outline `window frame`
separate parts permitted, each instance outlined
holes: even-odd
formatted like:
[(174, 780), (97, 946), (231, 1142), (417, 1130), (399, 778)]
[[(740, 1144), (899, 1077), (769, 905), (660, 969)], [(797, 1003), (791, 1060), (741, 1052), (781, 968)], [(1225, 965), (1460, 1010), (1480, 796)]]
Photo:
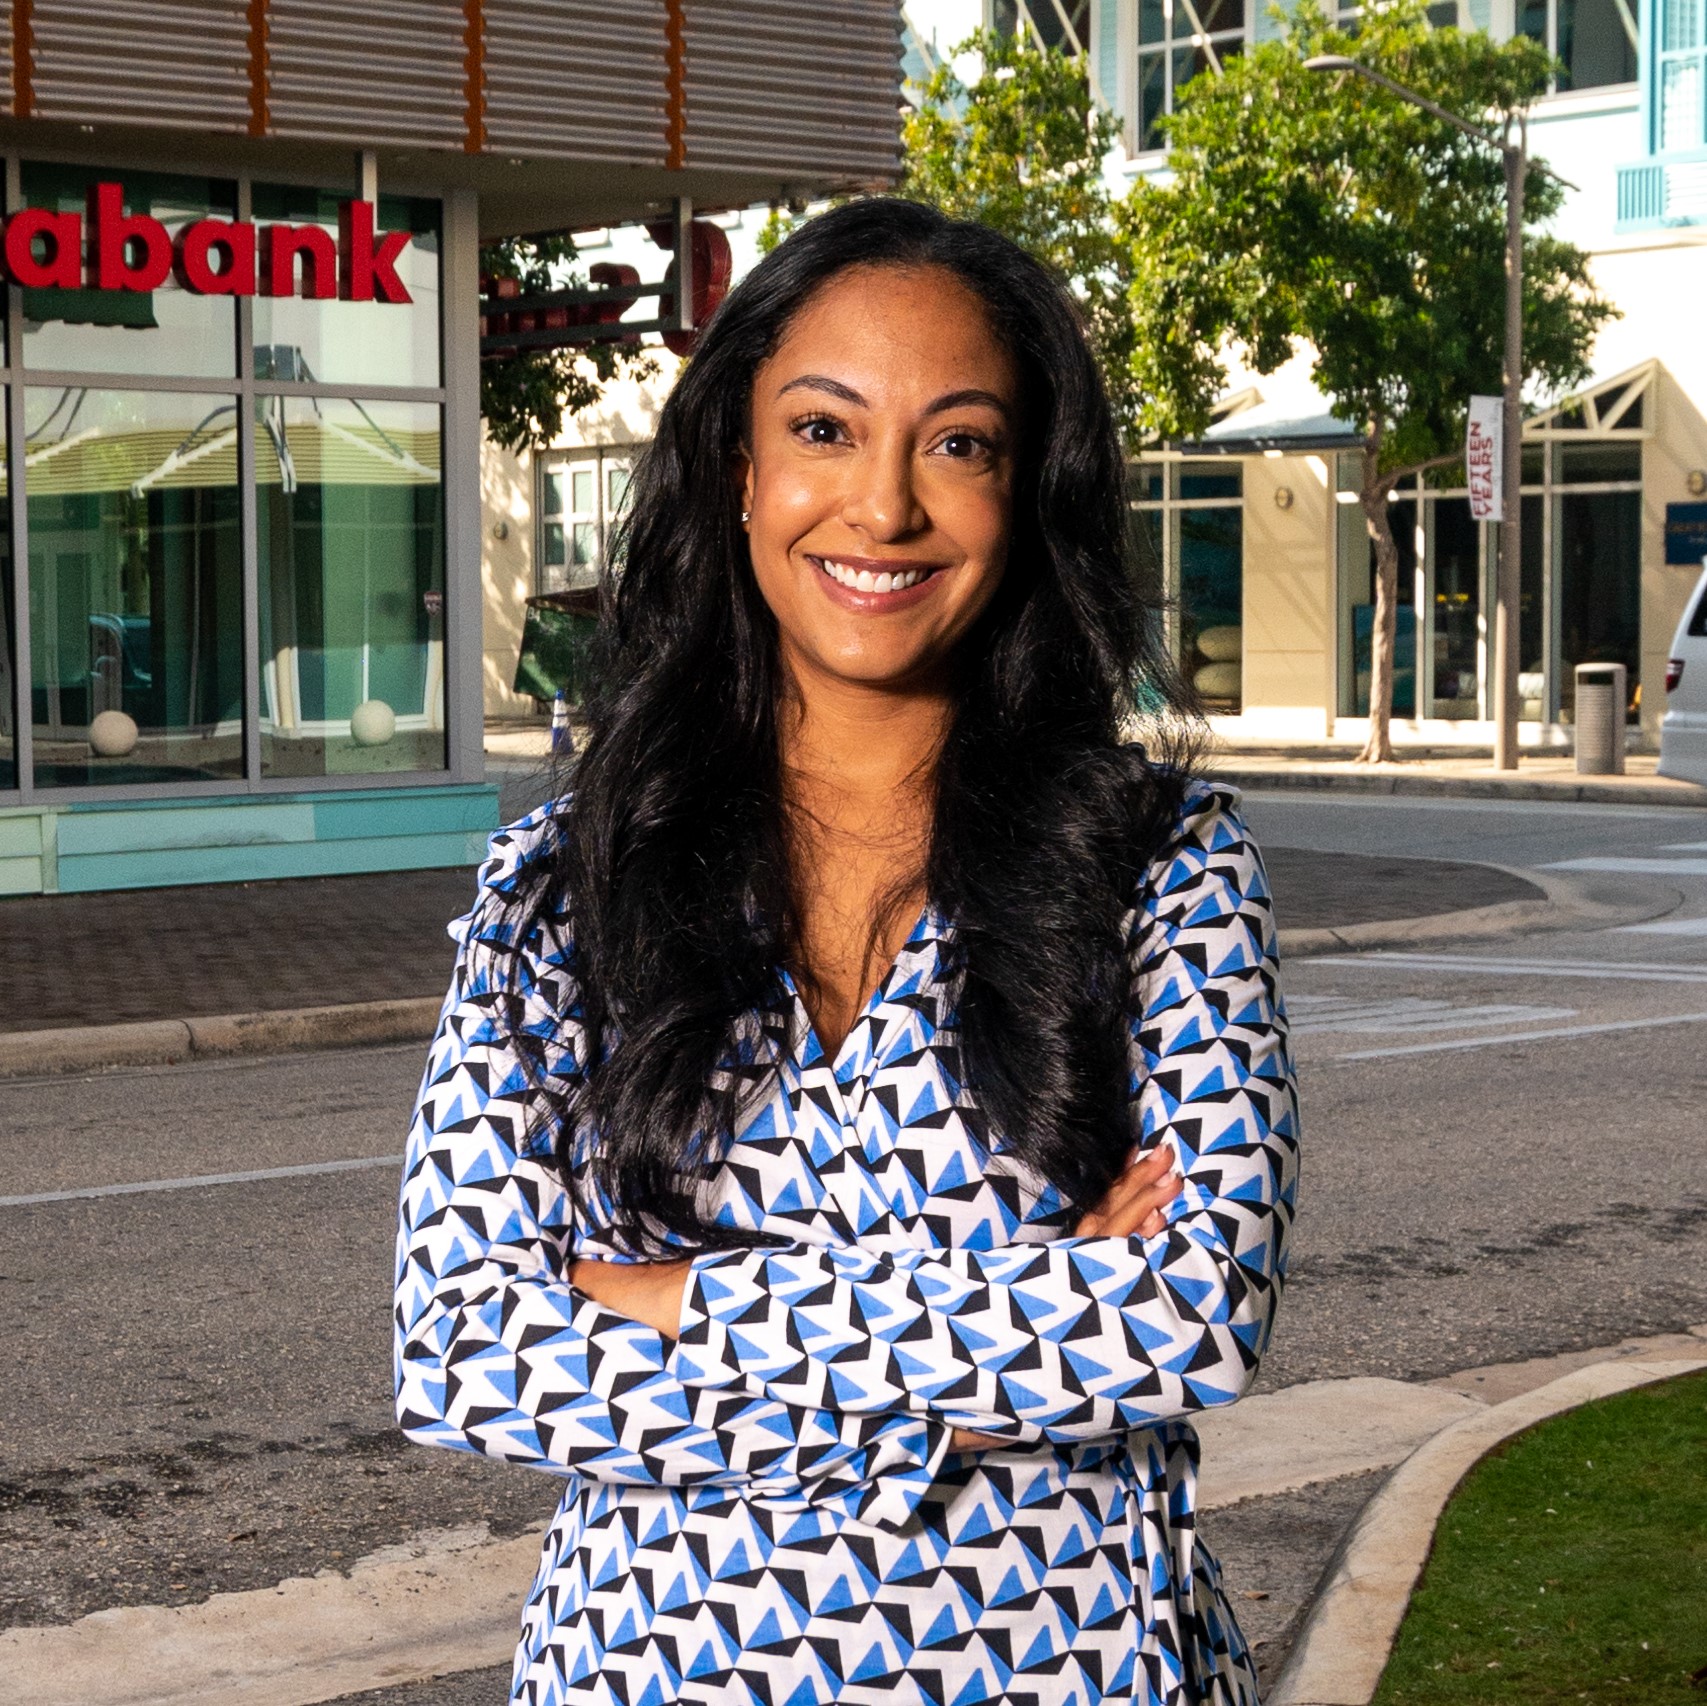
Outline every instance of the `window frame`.
[[(0, 807), (268, 797), (461, 784), (483, 778), (481, 730), (469, 726), (469, 686), (479, 687), (480, 588), (447, 571), (444, 593), (443, 709), (446, 760), (442, 768), (281, 777), (261, 774), (261, 680), (255, 435), (257, 399), (271, 396), (433, 404), (441, 420), (441, 503), (447, 562), (464, 559), (479, 530), (477, 354), (450, 343), (447, 330), (469, 318), (477, 290), (472, 199), (448, 188), (398, 187), (398, 192), (439, 205), (439, 384), (428, 386), (271, 380), (256, 376), (253, 299), (237, 297), (237, 364), (233, 378), (31, 368), (24, 361), (22, 288), (4, 283), (5, 346), (0, 364), (0, 392), (6, 413), (5, 444), (14, 622), (11, 693), (15, 785), (0, 789)], [(28, 505), (24, 479), (25, 390), (58, 385), (113, 390), (230, 394), (237, 407), (243, 608), (243, 774), (227, 778), (40, 786), (34, 776)], [(236, 219), (252, 220), (254, 183), (342, 189), (334, 175), (268, 160), (252, 167), (141, 149), (121, 164), (105, 149), (42, 145), (12, 147), (2, 154), (6, 211), (22, 207), (22, 168), (25, 160), (124, 174), (128, 171), (192, 173), (236, 184)], [(364, 192), (354, 180), (346, 186), (352, 199)]]

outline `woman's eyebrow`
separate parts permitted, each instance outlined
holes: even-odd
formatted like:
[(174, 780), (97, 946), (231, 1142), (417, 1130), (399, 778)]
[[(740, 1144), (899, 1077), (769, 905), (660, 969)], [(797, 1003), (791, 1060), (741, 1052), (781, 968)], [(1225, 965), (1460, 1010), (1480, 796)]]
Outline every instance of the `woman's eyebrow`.
[(809, 374), (796, 377), (779, 388), (778, 396), (800, 389), (809, 389), (823, 391), (841, 400), (860, 407), (866, 407), (866, 399), (850, 386), (827, 376)]
[(1010, 416), (1010, 406), (1002, 397), (987, 390), (976, 388), (968, 388), (947, 393), (934, 400), (925, 410), (925, 414), (936, 414), (975, 405), (985, 405), (993, 408), (1005, 417)]

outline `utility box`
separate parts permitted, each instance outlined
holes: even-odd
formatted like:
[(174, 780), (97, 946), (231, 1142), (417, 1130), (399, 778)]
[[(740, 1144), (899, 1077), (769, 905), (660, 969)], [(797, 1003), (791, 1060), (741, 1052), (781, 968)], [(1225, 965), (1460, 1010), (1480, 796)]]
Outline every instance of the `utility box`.
[(1575, 768), (1578, 774), (1600, 775), (1625, 773), (1627, 669), (1622, 663), (1581, 663), (1575, 667)]

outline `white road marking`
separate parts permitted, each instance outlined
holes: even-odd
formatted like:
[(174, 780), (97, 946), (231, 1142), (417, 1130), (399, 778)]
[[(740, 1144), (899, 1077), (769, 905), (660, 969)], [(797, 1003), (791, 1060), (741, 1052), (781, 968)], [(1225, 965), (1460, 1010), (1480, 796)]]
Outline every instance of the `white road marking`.
[(83, 1199), (222, 1186), (382, 1167), (399, 1167), (404, 1159), (402, 1155), (387, 1155), (230, 1173), (98, 1186), (0, 1198), (0, 1209), (28, 1206)]
[(1693, 937), (1707, 936), (1707, 916), (1694, 918), (1672, 919), (1630, 926), (1618, 927), (1615, 933), (1651, 934), (1668, 936)]
[(1690, 842), (1661, 844), (1661, 851), (1684, 852), (1707, 852), (1707, 840)]
[(1530, 1023), (1575, 1017), (1578, 1009), (1502, 1004), (1456, 1006), (1448, 1001), (1409, 997), (1370, 1001), (1339, 995), (1299, 995), (1288, 999), (1288, 1009), (1295, 1030), (1307, 1033), (1322, 1032), (1365, 1033), (1402, 1031), (1412, 1033)]
[(1381, 1060), (1401, 1056), (1603, 1034), (1694, 1023), (1707, 1023), (1707, 1013), (1681, 1014), (1491, 1036), (1483, 1036), (1338, 1054), (1333, 1057), (1336, 1061)]
[(1614, 856), (1598, 856), (1552, 862), (1538, 868), (1549, 870), (1569, 870), (1611, 873), (1707, 876), (1707, 858), (1673, 858)]
[(1438, 955), (1391, 953), (1372, 953), (1353, 956), (1319, 956), (1306, 962), (1311, 965), (1327, 965), (1376, 970), (1408, 969), (1454, 971), (1491, 978), (1540, 976), (1560, 978), (1583, 977), (1612, 980), (1699, 983), (1707, 982), (1707, 965), (1685, 963), (1549, 960), (1494, 960), (1465, 955)]

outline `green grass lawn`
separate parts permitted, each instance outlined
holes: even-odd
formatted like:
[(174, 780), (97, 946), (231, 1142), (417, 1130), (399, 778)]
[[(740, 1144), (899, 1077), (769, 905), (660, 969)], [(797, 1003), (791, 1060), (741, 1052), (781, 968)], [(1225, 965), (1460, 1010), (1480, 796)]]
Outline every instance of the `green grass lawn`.
[(1378, 1706), (1447, 1706), (1487, 1702), (1503, 1706), (1587, 1702), (1600, 1706), (1707, 1706), (1707, 1371), (1606, 1399), (1565, 1414), (1515, 1439), (1477, 1466), (1449, 1504), (1375, 1701)]

